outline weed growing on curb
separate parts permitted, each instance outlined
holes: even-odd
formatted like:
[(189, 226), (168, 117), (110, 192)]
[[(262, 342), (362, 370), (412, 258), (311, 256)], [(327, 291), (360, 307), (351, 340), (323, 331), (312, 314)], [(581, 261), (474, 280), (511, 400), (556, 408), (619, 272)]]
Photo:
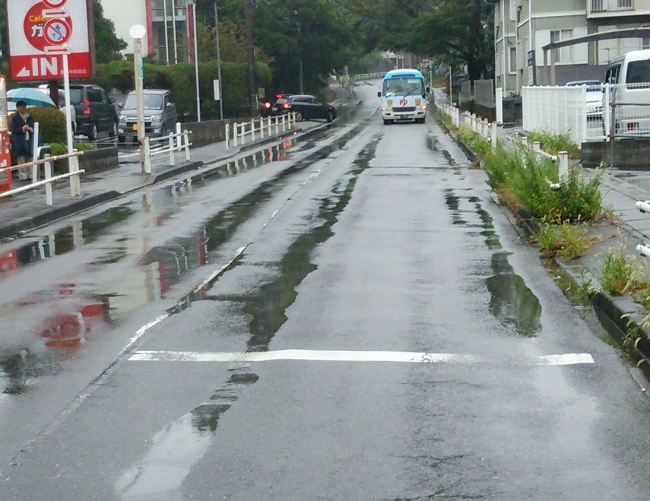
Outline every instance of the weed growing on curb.
[(598, 241), (598, 237), (591, 237), (587, 235), (587, 229), (582, 225), (576, 225), (565, 222), (559, 225), (542, 224), (534, 239), (537, 243), (543, 255), (548, 258), (552, 258), (557, 257), (569, 259), (576, 259), (584, 255), (589, 248)]
[(650, 280), (646, 277), (642, 266), (636, 262), (636, 258), (632, 256), (626, 257), (621, 251), (620, 246), (610, 249), (602, 262), (601, 277), (601, 284), (606, 291), (615, 296), (620, 296), (626, 293), (638, 292), (650, 289)]
[(465, 125), (460, 127), (458, 134), (459, 138), (481, 157), (485, 156), (491, 150), (491, 142), (467, 126)]

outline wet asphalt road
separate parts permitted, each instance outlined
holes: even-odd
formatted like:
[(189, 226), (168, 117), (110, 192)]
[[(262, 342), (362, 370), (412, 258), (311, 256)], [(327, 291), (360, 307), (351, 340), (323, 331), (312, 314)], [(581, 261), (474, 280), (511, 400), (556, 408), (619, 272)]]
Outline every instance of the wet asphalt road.
[[(310, 142), (285, 144), (261, 157), (229, 165), (211, 177), (171, 182), (0, 247), (4, 259), (0, 281), (0, 445), (0, 500), (80, 500), (178, 501), (183, 500), (395, 500), (478, 499), (511, 500), (649, 500), (649, 405), (619, 354), (589, 329), (543, 266), (536, 252), (524, 244), (490, 196), (482, 172), (468, 169), (464, 157), (433, 123), (383, 126), (374, 114), (376, 89), (362, 85), (357, 115)], [(549, 355), (564, 355), (567, 365), (558, 365)]]

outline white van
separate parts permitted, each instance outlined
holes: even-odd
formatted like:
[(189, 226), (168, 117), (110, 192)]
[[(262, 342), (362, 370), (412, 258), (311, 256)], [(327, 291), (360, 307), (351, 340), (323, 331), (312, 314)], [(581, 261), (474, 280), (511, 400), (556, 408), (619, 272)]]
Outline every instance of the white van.
[(650, 135), (650, 50), (639, 50), (629, 52), (622, 56), (613, 60), (609, 65), (606, 75), (605, 83), (611, 84), (611, 91), (610, 102), (616, 102), (617, 106), (615, 113), (617, 135), (629, 135), (633, 136)]

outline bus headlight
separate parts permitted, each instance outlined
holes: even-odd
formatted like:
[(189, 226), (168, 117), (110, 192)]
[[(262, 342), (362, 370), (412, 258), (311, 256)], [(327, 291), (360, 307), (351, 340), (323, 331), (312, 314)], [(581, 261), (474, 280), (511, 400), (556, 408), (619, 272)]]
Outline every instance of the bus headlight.
[(422, 105), (421, 108), (422, 110), (426, 110), (427, 108), (427, 106), (426, 105)]

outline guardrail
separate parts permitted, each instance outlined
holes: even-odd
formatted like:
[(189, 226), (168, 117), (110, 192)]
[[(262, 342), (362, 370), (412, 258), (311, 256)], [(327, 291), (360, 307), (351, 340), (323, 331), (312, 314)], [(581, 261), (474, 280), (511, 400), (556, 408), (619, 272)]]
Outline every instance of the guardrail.
[[(236, 147), (240, 145), (244, 145), (247, 136), (251, 135), (251, 141), (255, 141), (257, 133), (261, 139), (295, 128), (296, 122), (296, 112), (290, 112), (290, 113), (272, 117), (256, 119), (241, 123), (236, 123), (232, 124), (232, 145)], [(231, 129), (230, 124), (226, 124), (226, 149), (229, 150), (231, 143)]]
[[(38, 181), (36, 176), (31, 184), (18, 188), (0, 193), (0, 199), (15, 195), (45, 186), (46, 204), (49, 206), (53, 205), (53, 192), (52, 183), (66, 179), (70, 179), (70, 188), (72, 197), (77, 197), (81, 195), (81, 186), (79, 176), (86, 171), (79, 168), (79, 156), (83, 155), (83, 152), (75, 150), (72, 154), (68, 154), (56, 156), (45, 155), (45, 158), (26, 163), (0, 169), (0, 174), (6, 172), (32, 167), (35, 171), (41, 163), (44, 167), (45, 174), (43, 181)], [(53, 161), (69, 159), (69, 173), (53, 176), (52, 177)]]
[(191, 132), (186, 130), (182, 131), (182, 124), (176, 123), (176, 133), (170, 133), (166, 136), (154, 138), (145, 135), (143, 149), (142, 153), (140, 147), (131, 154), (124, 155), (120, 158), (142, 157), (144, 163), (143, 168), (143, 172), (149, 174), (152, 172), (152, 168), (151, 161), (152, 157), (168, 153), (170, 165), (175, 166), (175, 152), (185, 150), (185, 160), (189, 162), (191, 160), (190, 147), (192, 144), (189, 140), (189, 136)]

